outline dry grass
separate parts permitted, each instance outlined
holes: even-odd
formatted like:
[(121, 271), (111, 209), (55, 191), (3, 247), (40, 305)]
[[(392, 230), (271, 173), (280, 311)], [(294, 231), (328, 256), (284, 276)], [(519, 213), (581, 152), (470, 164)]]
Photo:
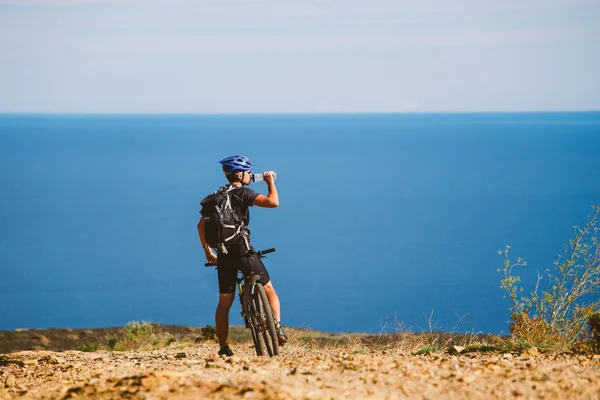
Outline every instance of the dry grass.
[[(60, 351), (97, 348), (99, 350), (112, 350), (124, 337), (124, 327), (110, 327), (108, 328), (80, 329), (23, 329), (12, 331), (0, 331), (0, 353), (9, 353), (26, 350), (39, 350)], [(173, 346), (189, 344), (202, 335), (202, 329), (193, 327), (154, 324), (152, 332), (159, 343), (163, 345), (167, 342), (172, 342), (169, 346)]]
[[(73, 350), (151, 350), (159, 348), (179, 348), (202, 342), (212, 341), (217, 344), (212, 326), (200, 328), (154, 324), (134, 323), (128, 327), (117, 328), (81, 329), (0, 331), (0, 353), (9, 353), (24, 350), (52, 350), (56, 351)], [(506, 346), (506, 340), (493, 335), (473, 334), (455, 334), (438, 332), (426, 333), (399, 332), (374, 334), (358, 333), (331, 333), (287, 327), (286, 332), (291, 341), (285, 346), (286, 351), (310, 352), (333, 352), (353, 354), (380, 352), (409, 355), (447, 352), (454, 346), (465, 347), (465, 351), (488, 351), (494, 349), (500, 351)], [(230, 342), (235, 345), (243, 345), (252, 346), (250, 331), (242, 326), (231, 326), (230, 331)]]
[[(408, 355), (415, 354), (442, 353), (447, 352), (455, 346), (464, 347), (464, 352), (475, 351), (506, 351), (506, 339), (494, 335), (474, 334), (455, 334), (439, 332), (427, 333), (414, 333), (410, 332), (373, 334), (355, 333), (348, 333), (344, 334), (320, 332), (306, 329), (287, 328), (286, 332), (290, 340), (285, 349), (306, 352), (318, 352), (327, 351), (352, 354), (379, 352)], [(244, 329), (240, 327), (231, 330)]]

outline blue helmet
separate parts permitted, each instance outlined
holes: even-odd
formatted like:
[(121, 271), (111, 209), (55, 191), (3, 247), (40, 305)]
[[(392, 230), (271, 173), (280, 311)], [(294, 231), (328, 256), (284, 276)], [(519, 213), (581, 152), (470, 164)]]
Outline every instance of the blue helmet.
[(249, 171), (253, 168), (251, 162), (248, 158), (241, 155), (235, 155), (223, 159), (219, 161), (223, 166), (223, 172), (230, 173), (238, 171)]

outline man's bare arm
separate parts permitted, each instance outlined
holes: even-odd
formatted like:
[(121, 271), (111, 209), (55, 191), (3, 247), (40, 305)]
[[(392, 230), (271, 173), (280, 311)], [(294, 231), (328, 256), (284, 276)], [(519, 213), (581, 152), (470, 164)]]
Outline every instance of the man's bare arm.
[(202, 216), (201, 218), (197, 225), (198, 232), (201, 244), (204, 251), (207, 259), (209, 262), (214, 261), (216, 261), (216, 256), (208, 244), (206, 244), (206, 241), (204, 233), (204, 219)]
[(264, 179), (268, 186), (268, 195), (258, 195), (253, 204), (260, 207), (273, 208), (278, 207), (279, 203), (278, 195), (274, 180), (272, 176), (272, 171), (264, 172)]

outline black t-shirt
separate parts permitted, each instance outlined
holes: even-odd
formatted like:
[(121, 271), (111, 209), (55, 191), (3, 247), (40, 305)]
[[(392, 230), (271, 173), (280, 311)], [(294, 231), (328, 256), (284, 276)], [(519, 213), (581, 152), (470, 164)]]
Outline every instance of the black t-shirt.
[[(249, 207), (252, 206), (259, 193), (247, 187), (237, 187), (231, 191), (232, 207), (238, 215), (238, 216), (242, 217), (245, 226), (248, 227), (250, 218), (249, 213)], [(249, 235), (249, 229), (248, 232)]]

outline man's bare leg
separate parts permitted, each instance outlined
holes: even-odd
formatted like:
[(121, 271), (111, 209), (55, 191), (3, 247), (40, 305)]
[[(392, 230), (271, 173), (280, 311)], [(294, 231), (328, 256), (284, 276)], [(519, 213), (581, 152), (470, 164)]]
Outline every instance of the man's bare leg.
[(284, 345), (288, 340), (288, 338), (280, 324), (281, 318), (280, 307), (280, 303), (279, 298), (270, 280), (264, 287), (268, 300), (276, 320), (276, 326), (279, 344)]
[(220, 346), (224, 346), (227, 345), (228, 334), (229, 326), (229, 312), (234, 300), (234, 293), (226, 294), (220, 293), (219, 298), (219, 302), (216, 310), (215, 319), (216, 327), (216, 331)]
[(267, 296), (269, 303), (277, 321), (281, 321), (280, 308), (280, 303), (279, 298), (270, 280), (265, 286), (264, 284), (265, 293)]

